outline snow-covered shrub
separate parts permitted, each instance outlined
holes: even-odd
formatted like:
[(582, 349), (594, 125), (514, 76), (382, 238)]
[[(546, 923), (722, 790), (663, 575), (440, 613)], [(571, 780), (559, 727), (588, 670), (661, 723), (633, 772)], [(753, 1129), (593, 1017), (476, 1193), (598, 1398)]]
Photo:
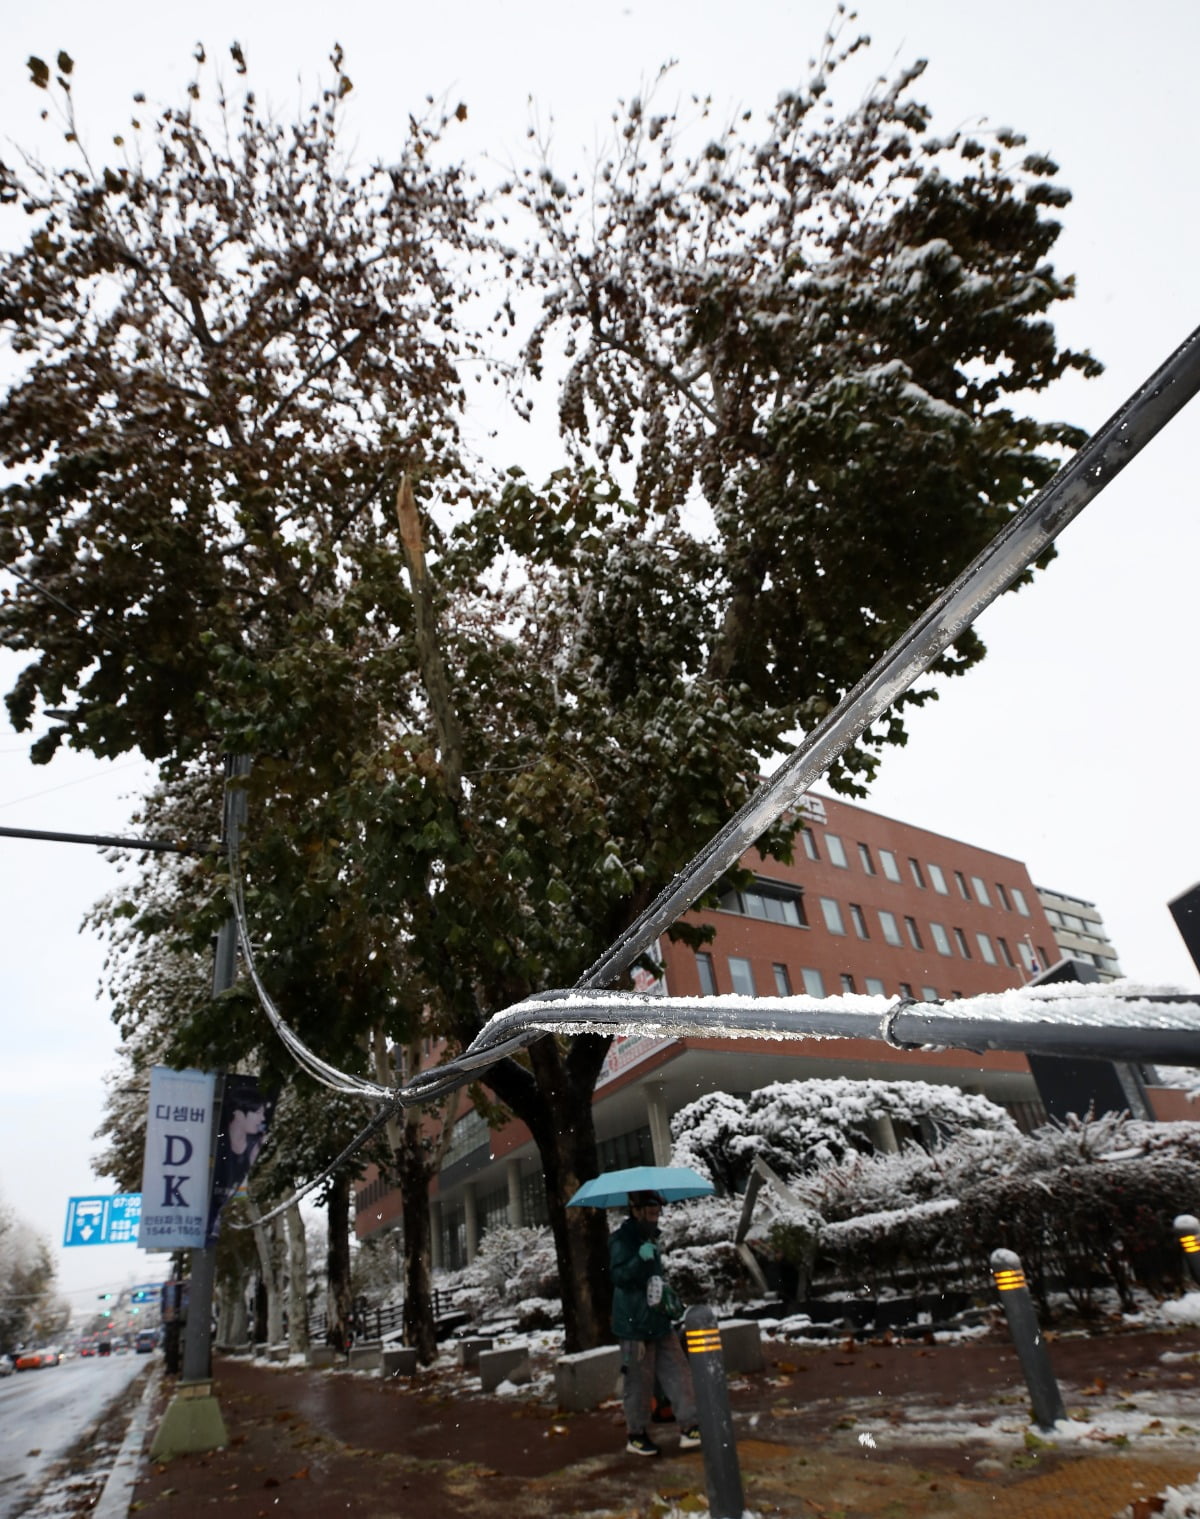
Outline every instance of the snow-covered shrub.
[(733, 1145), (750, 1129), (745, 1100), (723, 1092), (714, 1092), (693, 1102), (677, 1112), (671, 1119), (672, 1147), (672, 1164), (680, 1166), (689, 1166), (712, 1180), (720, 1195), (732, 1195), (744, 1183), (746, 1169)]
[(727, 1302), (747, 1292), (750, 1280), (733, 1243), (742, 1208), (740, 1199), (711, 1197), (669, 1204), (663, 1211), (660, 1223), (662, 1253), (667, 1276), (686, 1305), (704, 1302)]
[(819, 1254), (833, 1265), (842, 1279), (867, 1288), (876, 1296), (900, 1288), (944, 1289), (958, 1274), (956, 1265), (961, 1256), (961, 1238), (957, 1228), (958, 1200), (949, 1197), (871, 1213), (843, 1221), (826, 1224), (819, 1237)]
[(1016, 1127), (1006, 1111), (982, 1096), (963, 1093), (955, 1086), (920, 1082), (817, 1078), (806, 1081), (772, 1083), (741, 1099), (719, 1092), (700, 1098), (672, 1118), (673, 1160), (702, 1171), (725, 1193), (743, 1190), (755, 1158), (760, 1156), (786, 1181), (873, 1151), (875, 1122), (886, 1118), (899, 1127), (943, 1140), (967, 1128), (1016, 1137)]
[(749, 1276), (730, 1237), (730, 1240), (674, 1250), (663, 1259), (667, 1277), (686, 1307), (702, 1303), (725, 1304), (746, 1296), (749, 1288)]
[(550, 1328), (562, 1322), (562, 1304), (559, 1298), (530, 1297), (522, 1300), (514, 1305), (518, 1331), (525, 1332)]
[(482, 1236), (475, 1260), (466, 1267), (438, 1279), (438, 1288), (453, 1299), (455, 1306), (478, 1320), (502, 1309), (510, 1309), (526, 1299), (552, 1300), (558, 1297), (558, 1275), (553, 1239), (549, 1229), (501, 1226), (489, 1229)]
[(1021, 1258), (1033, 1292), (1044, 1304), (1051, 1282), (1061, 1284), (1081, 1311), (1090, 1312), (1097, 1287), (1112, 1286), (1128, 1309), (1135, 1284), (1159, 1294), (1175, 1290), (1179, 1276), (1179, 1251), (1171, 1225), (1176, 1213), (1195, 1210), (1200, 1196), (1200, 1126), (1192, 1124), (1141, 1124), (1107, 1114), (1093, 1121), (1047, 1125), (1026, 1138), (1011, 1132), (964, 1131), (929, 1154), (912, 1145), (897, 1155), (855, 1156), (792, 1183), (823, 1215), (817, 1271), (823, 1276), (860, 1282), (877, 1290), (891, 1283), (934, 1288), (984, 1286), (990, 1278), (989, 1256), (997, 1246), (1014, 1250)]
[(741, 1216), (742, 1202), (738, 1198), (707, 1197), (670, 1203), (663, 1209), (660, 1220), (661, 1245), (665, 1256), (677, 1248), (733, 1240)]

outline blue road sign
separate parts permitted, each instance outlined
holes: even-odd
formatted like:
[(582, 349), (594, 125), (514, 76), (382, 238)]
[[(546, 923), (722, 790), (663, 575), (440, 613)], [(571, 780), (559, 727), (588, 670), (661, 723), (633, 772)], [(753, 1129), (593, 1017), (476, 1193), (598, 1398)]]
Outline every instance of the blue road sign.
[(63, 1242), (64, 1247), (88, 1245), (136, 1243), (141, 1210), (141, 1193), (69, 1198)]

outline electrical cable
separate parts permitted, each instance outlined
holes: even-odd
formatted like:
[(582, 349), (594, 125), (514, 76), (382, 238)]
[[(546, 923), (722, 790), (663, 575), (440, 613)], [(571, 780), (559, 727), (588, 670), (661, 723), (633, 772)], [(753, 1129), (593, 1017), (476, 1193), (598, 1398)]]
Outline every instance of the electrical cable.
[[(673, 999), (678, 1020), (662, 1024), (665, 1000), (607, 992), (603, 1005), (586, 995), (611, 985), (791, 807), (862, 733), (902, 695), (979, 615), (1046, 551), (1060, 533), (1200, 389), (1200, 329), (1196, 329), (1024, 507), (1007, 520), (991, 541), (794, 750), (781, 767), (674, 877), (656, 899), (581, 977), (572, 991), (544, 994), (498, 1014), (462, 1054), (402, 1087), (386, 1087), (343, 1073), (312, 1052), (287, 1025), (267, 993), (254, 964), (235, 854), (231, 848), (231, 898), (251, 979), (269, 1020), (299, 1065), (332, 1090), (387, 1103), (391, 1112), (408, 1104), (435, 1101), (548, 1032), (626, 1032), (637, 1009), (636, 1025), (659, 1024), (680, 1034), (729, 1031), (741, 1037), (846, 1037), (839, 999), (829, 999), (823, 1010), (798, 1016), (785, 999), (761, 999), (772, 1007), (747, 1013), (745, 1003), (718, 998), (684, 999)], [(969, 1024), (972, 1038), (1005, 1037), (984, 1031), (983, 1020), (943, 1014), (938, 1022), (903, 999), (871, 1022), (858, 1013), (857, 1034), (911, 1047), (962, 1042)], [(1181, 1027), (1122, 1024), (1113, 1040), (1127, 1049), (1187, 1049), (1187, 1055), (1156, 1054), (1163, 1062), (1195, 1060), (1195, 1019)], [(1037, 1042), (1044, 1019), (1021, 1027), (1031, 1047), (1051, 1052), (1055, 1040)], [(333, 1165), (342, 1164), (366, 1140), (360, 1136)], [(376, 1131), (387, 1115), (379, 1115), (363, 1134)], [(909, 1018), (920, 1037), (905, 1038)], [(1071, 1052), (1081, 1053), (1078, 1042), (1066, 1039)]]

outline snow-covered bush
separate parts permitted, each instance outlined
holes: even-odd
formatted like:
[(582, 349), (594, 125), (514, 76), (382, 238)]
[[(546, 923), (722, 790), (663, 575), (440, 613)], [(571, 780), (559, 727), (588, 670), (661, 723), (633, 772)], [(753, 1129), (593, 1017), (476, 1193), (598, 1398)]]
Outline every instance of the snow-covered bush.
[(1091, 1311), (1097, 1287), (1112, 1286), (1129, 1309), (1135, 1284), (1161, 1295), (1177, 1288), (1180, 1255), (1171, 1225), (1175, 1214), (1200, 1207), (1200, 1124), (1136, 1124), (1114, 1114), (1094, 1121), (1047, 1125), (1026, 1138), (1009, 1132), (964, 1131), (929, 1155), (912, 1145), (897, 1155), (853, 1156), (797, 1182), (823, 1216), (817, 1269), (823, 1277), (854, 1281), (877, 1291), (899, 1283), (931, 1289), (982, 1287), (989, 1280), (989, 1256), (996, 1247), (1012, 1248), (1021, 1258), (1033, 1292), (1044, 1304), (1051, 1282), (1061, 1283), (1081, 1312)]
[(679, 1111), (672, 1120), (674, 1163), (689, 1165), (710, 1177), (721, 1192), (742, 1191), (756, 1157), (761, 1156), (785, 1181), (874, 1151), (877, 1121), (887, 1119), (900, 1128), (942, 1140), (964, 1129), (984, 1130), (1015, 1138), (1017, 1128), (1005, 1110), (982, 1096), (967, 1094), (953, 1086), (915, 1081), (886, 1081), (817, 1078), (801, 1082), (777, 1082), (758, 1089), (744, 1099), (717, 1092), (701, 1098)]
[(741, 1212), (741, 1200), (712, 1197), (669, 1204), (663, 1211), (660, 1223), (662, 1252), (667, 1276), (685, 1304), (727, 1302), (746, 1293), (751, 1282), (733, 1243)]
[(489, 1229), (483, 1235), (474, 1261), (468, 1266), (439, 1278), (437, 1287), (453, 1299), (455, 1306), (478, 1320), (504, 1309), (514, 1309), (525, 1300), (538, 1299), (543, 1303), (558, 1297), (558, 1275), (553, 1239), (549, 1229), (500, 1226)]
[(747, 1170), (740, 1157), (738, 1142), (749, 1130), (747, 1106), (743, 1099), (724, 1092), (713, 1092), (680, 1109), (671, 1119), (672, 1147), (672, 1163), (679, 1166), (688, 1166), (711, 1179), (721, 1196), (733, 1195), (744, 1183)]

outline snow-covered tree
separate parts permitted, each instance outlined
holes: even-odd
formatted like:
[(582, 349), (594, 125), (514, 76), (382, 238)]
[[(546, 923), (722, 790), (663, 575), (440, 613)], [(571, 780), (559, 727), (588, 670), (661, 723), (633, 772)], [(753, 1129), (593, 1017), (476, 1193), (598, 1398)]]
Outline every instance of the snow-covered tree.
[(964, 1093), (954, 1086), (921, 1082), (816, 1078), (804, 1081), (770, 1083), (742, 1099), (720, 1092), (707, 1095), (681, 1109), (671, 1120), (674, 1162), (692, 1166), (710, 1176), (725, 1192), (742, 1191), (756, 1157), (761, 1157), (783, 1180), (806, 1175), (874, 1150), (880, 1120), (887, 1120), (903, 1134), (947, 1135), (963, 1130), (985, 1130), (1014, 1140), (1018, 1132), (1008, 1113), (985, 1097)]
[[(381, 166), (352, 171), (338, 144), (349, 80), (339, 54), (324, 96), (294, 124), (267, 120), (251, 95), (206, 119), (203, 88), (132, 132), (111, 166), (91, 162), (71, 112), (72, 60), (30, 66), (65, 114), (71, 166), (0, 168), (0, 200), (19, 227), (0, 263), (0, 322), (20, 360), (0, 413), (1, 557), (25, 578), (0, 604), (0, 639), (31, 656), (7, 700), (19, 728), (41, 707), (71, 708), (36, 751), (44, 760), (61, 740), (107, 755), (136, 746), (176, 774), (225, 750), (255, 755), (244, 863), (251, 923), (269, 984), (299, 1030), (326, 1057), (367, 1071), (374, 1033), (402, 1039), (418, 1013), (462, 1044), (497, 1010), (580, 976), (746, 797), (767, 756), (828, 709), (1053, 467), (1075, 430), (1015, 414), (1012, 399), (1092, 361), (1059, 349), (1047, 314), (1071, 289), (1048, 261), (1066, 192), (1014, 135), (933, 140), (909, 71), (840, 119), (825, 106), (837, 58), (830, 50), (803, 89), (786, 92), (758, 128), (739, 123), (689, 156), (672, 121), (635, 102), (624, 112), (620, 154), (595, 174), (596, 202), (539, 162), (516, 193), (538, 225), (527, 249), (496, 250), (462, 167), (446, 160), (442, 124), (414, 125)], [(604, 1221), (564, 1203), (599, 1166), (590, 1103), (607, 1040), (542, 1041), (487, 1073), (492, 1093), (531, 1129), (545, 1172), (570, 1349), (597, 1343), (608, 1333)], [(549, 374), (566, 361), (564, 466), (540, 485), (516, 468), (500, 478), (461, 451), (465, 362), (481, 356), (478, 254), (502, 262), (517, 289), (488, 288), (507, 327), (535, 291), (546, 307), (527, 354)], [(233, 995), (191, 1019), (193, 1048), (262, 1048), (262, 1026), (248, 999)], [(848, 786), (903, 729), (894, 712), (845, 759), (832, 781)], [(194, 923), (198, 940), (222, 910), (217, 873)], [(983, 652), (968, 634), (940, 667), (962, 670)], [(392, 506), (405, 473), (413, 487), (399, 530)], [(329, 1193), (342, 1211), (350, 1183), (340, 1177)], [(787, 850), (786, 827), (762, 845)]]

